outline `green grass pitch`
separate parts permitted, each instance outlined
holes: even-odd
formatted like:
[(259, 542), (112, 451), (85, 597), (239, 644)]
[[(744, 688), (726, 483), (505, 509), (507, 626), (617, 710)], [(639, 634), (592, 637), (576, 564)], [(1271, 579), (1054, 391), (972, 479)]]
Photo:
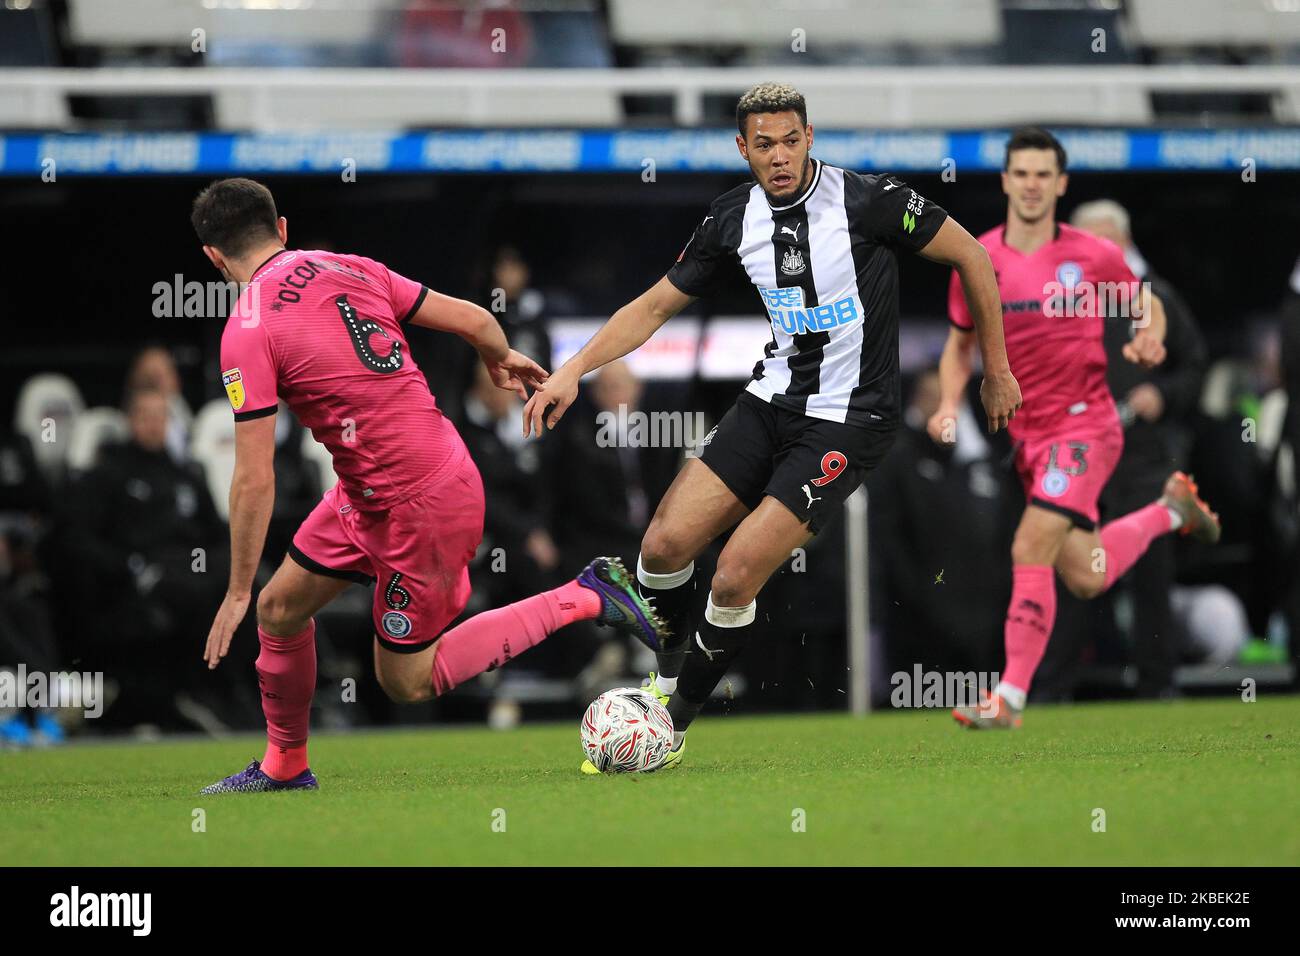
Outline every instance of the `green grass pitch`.
[[(1222, 865), (1300, 863), (1300, 698), (1278, 696), (1247, 704), (1235, 699), (1031, 708), (1019, 733), (978, 733), (959, 730), (943, 711), (887, 712), (861, 720), (835, 715), (768, 718), (706, 715), (692, 731), (683, 767), (666, 773), (585, 778), (579, 774), (578, 720), (502, 733), (481, 729), (323, 735), (312, 740), (312, 763), (323, 785), (320, 792), (197, 797), (198, 788), (245, 765), (262, 747), (251, 737), (214, 741), (94, 745), (0, 755), (0, 842), (10, 863), (30, 865), (482, 864), (1007, 864)], [(196, 809), (204, 810), (205, 832), (195, 832)], [(1105, 812), (1105, 832), (1094, 831), (1097, 809)]]

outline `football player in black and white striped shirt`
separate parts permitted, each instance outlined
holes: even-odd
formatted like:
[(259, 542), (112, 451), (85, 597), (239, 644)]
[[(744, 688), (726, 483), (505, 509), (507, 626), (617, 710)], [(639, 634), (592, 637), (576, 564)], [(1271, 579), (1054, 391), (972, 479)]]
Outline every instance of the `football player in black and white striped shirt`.
[[(752, 633), (757, 595), (771, 574), (830, 520), (891, 446), (900, 415), (898, 368), (898, 250), (913, 252), (956, 269), (975, 318), (986, 374), (980, 391), (992, 432), (1004, 427), (1020, 404), (1020, 389), (1007, 364), (997, 283), (986, 251), (966, 230), (900, 180), (833, 167), (812, 157), (813, 136), (803, 96), (788, 85), (760, 84), (744, 94), (737, 105), (738, 147), (755, 180), (718, 197), (664, 279), (621, 309), (534, 394), (525, 409), (525, 434), (554, 426), (575, 398), (582, 375), (635, 350), (672, 316), (714, 289), (727, 270), (741, 268), (756, 287), (769, 317), (772, 337), (742, 394), (671, 485), (643, 537), (637, 572), (643, 595), (652, 598), (674, 631), (671, 645), (658, 650), (659, 668), (647, 688), (669, 704), (677, 736), (668, 767), (681, 760), (683, 734)], [(712, 540), (735, 525), (710, 583), (702, 621), (695, 621), (695, 559)]]

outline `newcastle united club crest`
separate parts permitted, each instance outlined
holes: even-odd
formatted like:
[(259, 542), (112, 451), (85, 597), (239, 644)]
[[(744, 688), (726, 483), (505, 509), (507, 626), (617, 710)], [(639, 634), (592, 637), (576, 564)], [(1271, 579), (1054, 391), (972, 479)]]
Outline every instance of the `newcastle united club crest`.
[(793, 247), (786, 250), (782, 258), (781, 267), (781, 272), (786, 275), (791, 276), (800, 274), (805, 271), (806, 267), (801, 248)]

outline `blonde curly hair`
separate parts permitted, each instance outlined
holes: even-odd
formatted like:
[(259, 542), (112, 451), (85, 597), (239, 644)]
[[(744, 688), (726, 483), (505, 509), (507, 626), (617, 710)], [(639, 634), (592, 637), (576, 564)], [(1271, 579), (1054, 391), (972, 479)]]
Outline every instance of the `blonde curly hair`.
[(755, 114), (784, 112), (793, 110), (798, 114), (802, 125), (807, 126), (807, 108), (804, 96), (790, 85), (778, 83), (767, 82), (755, 85), (743, 94), (738, 101), (736, 112), (737, 126), (742, 137), (746, 135), (746, 121), (748, 116)]

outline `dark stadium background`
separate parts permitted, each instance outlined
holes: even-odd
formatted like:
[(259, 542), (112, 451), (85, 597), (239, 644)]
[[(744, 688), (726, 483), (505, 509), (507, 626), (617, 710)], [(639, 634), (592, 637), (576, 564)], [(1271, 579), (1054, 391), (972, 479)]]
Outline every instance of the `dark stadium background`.
[[(532, 267), (533, 282), (564, 315), (605, 316), (663, 275), (713, 197), (745, 179), (740, 167), (734, 175), (666, 174), (649, 184), (632, 175), (360, 175), (355, 183), (341, 183), (337, 176), (262, 176), (289, 221), (291, 246), (325, 246), (369, 255), (448, 293), (487, 303), (491, 257), (502, 244), (516, 247)], [(218, 368), (221, 320), (153, 317), (154, 283), (218, 278), (200, 252), (188, 221), (189, 202), (210, 177), (91, 177), (36, 183), (0, 179), (0, 258), (5, 264), (0, 303), (5, 319), (5, 343), (0, 361), (0, 414), (11, 416), (18, 388), (34, 372), (60, 371), (77, 381), (89, 406), (120, 404), (124, 371), (138, 349), (160, 343), (173, 351), (191, 408), (223, 395)], [(1234, 175), (1174, 173), (1084, 173), (1074, 175), (1061, 211), (1096, 197), (1114, 198), (1132, 211), (1134, 236), (1153, 267), (1184, 292), (1216, 356), (1250, 357), (1252, 323), (1277, 314), (1296, 253), (1295, 223), (1300, 221), (1300, 175), (1265, 171), (1251, 184)], [(817, 584), (784, 572), (769, 588), (772, 607), (787, 607), (782, 625), (767, 627), (740, 669), (748, 679), (745, 709), (844, 707), (843, 538), (836, 531), (809, 547)], [(904, 178), (977, 234), (1001, 221), (1005, 208), (997, 175), (959, 172), (956, 182), (910, 173)], [(904, 322), (943, 326), (948, 272), (915, 256), (902, 261), (901, 303)], [(716, 421), (744, 382), (696, 382), (650, 384), (643, 407), (706, 411)], [(464, 360), (467, 349), (453, 338), (414, 328), (411, 345), (444, 407), (460, 401), (440, 372), (453, 354)], [(753, 291), (738, 280), (691, 311), (702, 316), (757, 313)], [(451, 700), (409, 715), (480, 718), (482, 703)], [(368, 676), (362, 682), (380, 720), (392, 711)], [(369, 621), (361, 615), (353, 639), (360, 647), (368, 639)], [(989, 633), (989, 652), (996, 656), (999, 633)], [(58, 593), (60, 568), (50, 569)], [(1245, 589), (1259, 576), (1245, 573)]]
[[(637, 9), (625, 2), (506, 3), (486, 13), (469, 3), (375, 2), (393, 15), (367, 37), (343, 32), (330, 43), (255, 42), (222, 34), (239, 20), (214, 21), (207, 53), (190, 51), (188, 27), (158, 43), (75, 35), (79, 0), (0, 3), (0, 66), (92, 76), (137, 67), (213, 81), (211, 90), (122, 95), (68, 94), (66, 122), (22, 125), (2, 133), (279, 133), (253, 121), (218, 128), (219, 84), (231, 67), (293, 72), (367, 67), (407, 74), (471, 67), (509, 82), (552, 68), (587, 69), (593, 78), (677, 70), (734, 70), (734, 92), (706, 91), (694, 126), (725, 131), (736, 93), (755, 80), (824, 67), (922, 77), (935, 67), (991, 75), (1021, 67), (1139, 67), (1193, 77), (1199, 70), (1295, 71), (1300, 47), (1283, 29), (1246, 41), (1167, 38), (1139, 24), (1159, 0), (966, 3), (935, 17), (933, 5), (891, 5), (863, 0), (862, 36), (837, 37), (819, 21), (852, 3), (811, 11), (790, 8), (791, 20), (760, 43), (745, 39), (743, 17), (725, 26), (738, 37), (687, 36), (674, 44), (619, 34), (619, 14)], [(662, 276), (716, 196), (746, 179), (739, 156), (728, 173), (663, 170), (649, 184), (636, 172), (409, 173), (360, 171), (352, 183), (335, 173), (253, 174), (271, 187), (290, 226), (290, 245), (362, 253), (450, 294), (488, 304), (493, 256), (502, 246), (517, 248), (546, 299), (548, 318), (604, 317)], [(1114, 198), (1131, 212), (1133, 237), (1153, 269), (1181, 291), (1204, 334), (1212, 361), (1236, 359), (1246, 378), (1225, 415), (1194, 417), (1202, 435), (1188, 462), (1229, 525), (1220, 556), (1181, 548), (1180, 574), (1186, 581), (1226, 583), (1245, 604), (1253, 636), (1264, 637), (1280, 612), (1300, 621), (1294, 551), (1295, 500), (1275, 497), (1273, 468), (1239, 439), (1241, 420), (1264, 390), (1286, 388), (1277, 365), (1279, 330), (1300, 321), (1300, 294), (1287, 292), (1300, 248), (1300, 164), (1284, 157), (1276, 169), (1263, 159), (1251, 182), (1230, 164), (1213, 171), (1170, 170), (1076, 171), (1058, 215), (1089, 199)], [(221, 320), (153, 317), (154, 284), (216, 280), (187, 222), (190, 200), (213, 176), (60, 174), (53, 183), (14, 168), (13, 147), (0, 179), (0, 421), (12, 422), (18, 390), (34, 374), (56, 371), (73, 379), (88, 406), (122, 406), (127, 367), (145, 345), (163, 345), (175, 359), (189, 408), (223, 398), (218, 351)], [(739, 669), (745, 679), (734, 708), (845, 708), (844, 536), (838, 528), (810, 545), (807, 574), (780, 573), (759, 604), (777, 614)], [(1262, 78), (1260, 90), (1150, 91), (1148, 120), (1070, 119), (1072, 129), (1101, 128), (1286, 133), (1296, 127), (1278, 83)], [(80, 532), (68, 513), (79, 487), (56, 478), (51, 502), (54, 529), (39, 550), (61, 642), (76, 646), (76, 615), (86, 613), (69, 548)], [(955, 182), (931, 172), (901, 171), (903, 178), (977, 234), (1001, 222), (1006, 209), (996, 173), (957, 166)], [(945, 548), (987, 579), (988, 605), (1004, 605), (1009, 571), (1004, 543), (1017, 509), (1003, 442), (989, 452), (1006, 493), (988, 540), (971, 547), (949, 528), (933, 529)], [(947, 271), (917, 258), (902, 262), (901, 307), (905, 335), (921, 331), (937, 344), (946, 331)], [(412, 329), (411, 347), (444, 407), (455, 414), (463, 402), (466, 348), (449, 337)], [(647, 383), (643, 409), (704, 412), (715, 421), (744, 383), (739, 379)], [(1001, 663), (1001, 612), (986, 620), (954, 603), (951, 630), (968, 632), (959, 658), (991, 671)], [(676, 128), (671, 94), (619, 93), (619, 131)], [(369, 719), (482, 718), (485, 698), (462, 694), (403, 714), (383, 702), (367, 705)], [(687, 315), (761, 317), (754, 290), (738, 281)], [(354, 609), (337, 614), (332, 626), (368, 675), (370, 621)], [(887, 649), (915, 652), (937, 666), (953, 635), (884, 634)], [(499, 24), (524, 40), (498, 61), (484, 55), (488, 29)], [(1126, 695), (1133, 689), (1111, 670), (1080, 685), (1080, 695)], [(958, 117), (938, 133), (1003, 129), (1010, 122)], [(812, 125), (827, 131), (818, 103), (859, 101), (841, 91), (810, 96)], [(241, 6), (178, 1), (169, 5), (206, 24), (210, 9)], [(991, 35), (973, 43), (963, 21), (987, 12)], [(809, 27), (807, 54), (789, 48), (790, 23)], [(887, 620), (886, 592), (873, 586), (873, 628)], [(492, 122), (452, 115), (444, 125), (474, 133)], [(550, 119), (527, 116), (497, 123), (503, 129), (536, 128)], [(1239, 23), (1258, 24), (1259, 5), (1236, 3)], [(572, 717), (573, 703), (536, 705), (539, 714)], [(889, 568), (889, 554), (872, 553), (872, 584)], [(561, 654), (548, 661), (556, 675), (581, 665)], [(905, 136), (930, 127), (898, 119), (891, 128)], [(1090, 46), (1098, 28), (1110, 39), (1104, 57)], [(1016, 121), (1059, 123), (1050, 109)], [(364, 702), (381, 698), (372, 678), (364, 677)], [(216, 604), (192, 608), (195, 620), (208, 621)], [(256, 635), (247, 626), (238, 639), (255, 651)], [(1217, 688), (1235, 687), (1237, 674), (1228, 668)], [(441, 129), (420, 116), (407, 130)], [(873, 515), (891, 506), (888, 496), (872, 501)], [(1110, 660), (1122, 667), (1124, 648), (1109, 647)], [(208, 575), (225, 575), (216, 553)], [(137, 15), (142, 35), (156, 25)], [(302, 16), (326, 21), (326, 8)]]
[[(360, 173), (356, 183), (342, 183), (337, 176), (263, 176), (289, 221), (291, 246), (320, 243), (373, 256), (450, 294), (480, 298), (487, 288), (490, 257), (500, 244), (517, 247), (532, 267), (534, 286), (564, 294), (580, 316), (607, 315), (664, 273), (715, 196), (746, 179), (738, 156), (736, 175), (665, 174), (651, 184), (632, 174), (408, 176)], [(10, 405), (24, 375), (39, 369), (75, 374), (91, 405), (119, 399), (121, 368), (142, 342), (159, 341), (178, 349), (188, 399), (194, 403), (221, 395), (219, 379), (211, 375), (221, 323), (152, 316), (153, 285), (181, 272), (187, 281), (215, 278), (188, 225), (188, 205), (206, 177), (69, 177), (50, 184), (0, 179), (0, 252), (7, 275), (0, 296), (7, 319), (4, 398)], [(1263, 171), (1250, 184), (1233, 175), (1194, 173), (1083, 173), (1073, 174), (1062, 211), (1096, 197), (1114, 198), (1131, 211), (1135, 239), (1152, 266), (1181, 288), (1217, 354), (1245, 354), (1245, 323), (1277, 312), (1296, 259), (1296, 222), (1300, 220), (1300, 174)], [(997, 175), (959, 172), (955, 183), (933, 175), (904, 174), (905, 179), (977, 234), (999, 223), (1006, 210)], [(946, 314), (947, 271), (913, 256), (901, 268), (901, 309), (906, 320), (943, 321)], [(753, 314), (758, 306), (752, 292), (736, 281), (718, 301), (695, 306), (701, 314)], [(51, 349), (50, 333), (55, 328), (69, 332)]]

